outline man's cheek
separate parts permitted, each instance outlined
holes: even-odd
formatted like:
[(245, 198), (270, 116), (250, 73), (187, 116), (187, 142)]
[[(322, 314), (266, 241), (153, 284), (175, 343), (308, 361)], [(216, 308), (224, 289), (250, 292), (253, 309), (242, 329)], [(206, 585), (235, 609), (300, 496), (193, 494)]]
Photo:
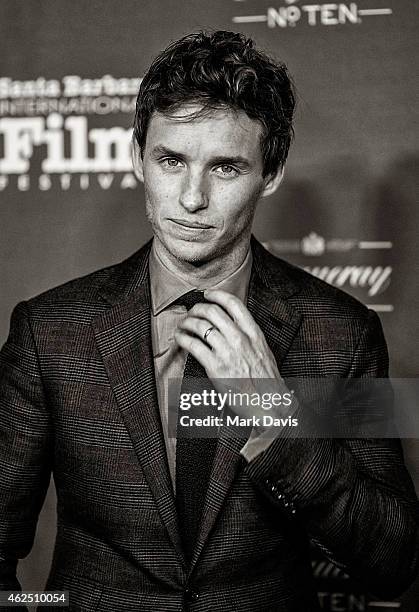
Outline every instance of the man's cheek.
[(145, 208), (146, 216), (148, 220), (152, 225), (154, 227), (156, 220), (158, 209), (154, 201), (153, 200), (152, 195), (147, 191), (146, 190), (145, 197)]
[(162, 217), (164, 218), (170, 211), (171, 208), (173, 213), (173, 205), (175, 201), (174, 189), (149, 189), (146, 190), (146, 211), (147, 217), (155, 220), (156, 221)]
[(248, 225), (252, 215), (251, 214), (250, 208), (240, 208), (233, 213), (229, 215), (227, 219), (225, 219), (225, 227), (228, 227), (228, 230), (231, 235), (239, 235)]

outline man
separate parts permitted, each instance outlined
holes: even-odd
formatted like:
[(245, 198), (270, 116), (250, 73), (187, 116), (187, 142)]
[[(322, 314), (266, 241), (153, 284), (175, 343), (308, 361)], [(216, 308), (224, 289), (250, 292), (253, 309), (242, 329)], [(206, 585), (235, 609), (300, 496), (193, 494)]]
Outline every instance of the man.
[[(221, 611), (309, 611), (318, 609), (311, 574), (308, 545), (313, 542), (334, 562), (380, 596), (398, 595), (412, 582), (418, 567), (418, 519), (415, 493), (397, 440), (305, 438), (270, 432), (255, 424), (247, 441), (217, 428), (218, 441), (170, 436), (168, 380), (173, 378), (178, 397), (186, 379), (200, 377), (217, 388), (221, 379), (242, 379), (252, 392), (260, 379), (269, 379), (272, 391), (284, 394), (288, 377), (386, 377), (389, 363), (379, 317), (352, 298), (266, 252), (250, 233), (257, 202), (279, 188), (291, 138), (294, 97), (287, 69), (253, 48), (253, 42), (236, 33), (192, 34), (172, 44), (154, 62), (141, 84), (134, 127), (136, 173), (144, 183), (147, 213), (155, 239), (124, 262), (61, 286), (16, 307), (7, 343), (2, 352), (1, 512), (0, 573), (1, 589), (17, 589), (16, 564), (31, 548), (37, 518), (52, 470), (57, 492), (58, 533), (47, 590), (70, 590), (70, 610)], [(283, 413), (308, 418), (309, 408), (300, 397)]]

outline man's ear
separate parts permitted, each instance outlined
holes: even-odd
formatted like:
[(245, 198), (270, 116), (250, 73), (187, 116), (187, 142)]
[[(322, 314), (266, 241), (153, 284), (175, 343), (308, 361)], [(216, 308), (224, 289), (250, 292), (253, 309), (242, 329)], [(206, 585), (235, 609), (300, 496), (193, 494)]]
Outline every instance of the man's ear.
[(284, 175), (284, 166), (279, 166), (277, 170), (274, 174), (268, 175), (264, 180), (265, 185), (263, 189), (260, 197), (265, 197), (273, 194), (277, 190), (283, 179)]
[(132, 140), (131, 154), (132, 160), (133, 169), (136, 177), (139, 181), (143, 183), (144, 181), (143, 162), (140, 148), (137, 141), (135, 137), (133, 137)]

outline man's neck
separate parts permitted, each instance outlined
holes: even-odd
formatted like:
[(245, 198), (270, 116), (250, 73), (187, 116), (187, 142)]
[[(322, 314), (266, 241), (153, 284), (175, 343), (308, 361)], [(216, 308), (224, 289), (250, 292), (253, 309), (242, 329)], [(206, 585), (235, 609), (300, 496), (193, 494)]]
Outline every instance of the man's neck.
[(236, 248), (230, 251), (226, 254), (211, 260), (197, 264), (190, 262), (182, 261), (174, 257), (167, 251), (159, 240), (154, 239), (153, 246), (156, 255), (162, 264), (177, 277), (198, 288), (203, 288), (214, 286), (234, 273), (243, 263), (250, 248), (250, 240), (239, 244)]

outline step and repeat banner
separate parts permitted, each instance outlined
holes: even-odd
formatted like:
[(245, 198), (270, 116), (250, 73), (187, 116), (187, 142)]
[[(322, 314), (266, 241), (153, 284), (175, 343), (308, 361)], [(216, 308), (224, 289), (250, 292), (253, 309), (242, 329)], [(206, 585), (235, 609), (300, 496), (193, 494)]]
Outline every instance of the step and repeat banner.
[[(292, 148), (283, 185), (275, 195), (260, 204), (254, 232), (275, 254), (299, 265), (332, 284), (350, 292), (379, 313), (389, 342), (392, 376), (415, 377), (419, 371), (418, 336), (419, 211), (416, 204), (418, 148), (414, 82), (419, 5), (416, 0), (364, 0), (317, 4), (301, 0), (191, 0), (176, 2), (169, 0), (92, 0), (0, 0), (0, 244), (1, 264), (0, 341), (6, 338), (12, 307), (19, 301), (68, 280), (127, 257), (151, 236), (145, 217), (142, 187), (132, 173), (130, 145), (131, 126), (139, 82), (154, 55), (171, 41), (195, 29), (227, 29), (250, 34), (259, 46), (286, 62), (294, 78), (298, 94), (295, 143)], [(360, 591), (336, 568), (313, 552), (313, 567), (322, 608), (329, 611), (417, 610), (419, 586), (414, 587), (398, 602), (380, 602)], [(21, 565), (20, 574), (25, 588), (40, 589), (47, 575), (55, 533), (55, 498), (51, 489), (43, 510), (34, 549)], [(419, 487), (419, 452), (416, 440), (404, 440), (405, 452), (415, 483)]]

